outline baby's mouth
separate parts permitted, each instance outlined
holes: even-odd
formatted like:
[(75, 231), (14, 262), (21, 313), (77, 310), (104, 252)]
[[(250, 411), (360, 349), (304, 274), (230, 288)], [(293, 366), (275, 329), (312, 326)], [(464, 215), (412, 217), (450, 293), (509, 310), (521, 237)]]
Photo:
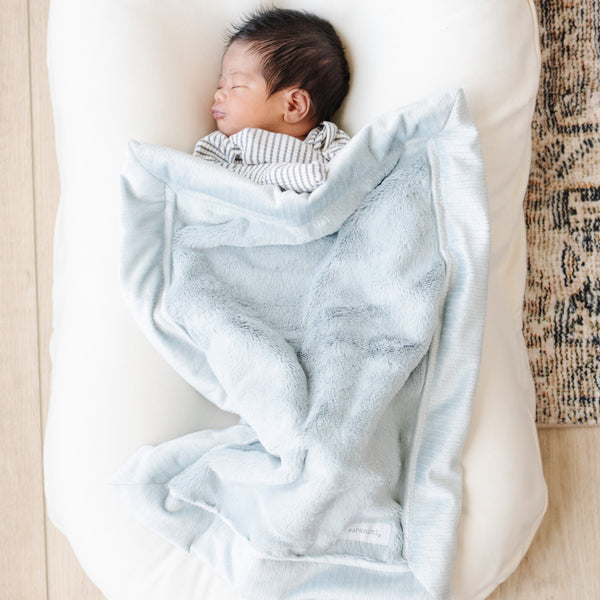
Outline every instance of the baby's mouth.
[(225, 112), (222, 111), (214, 108), (213, 107), (212, 112), (213, 118), (216, 120), (223, 118), (225, 116)]

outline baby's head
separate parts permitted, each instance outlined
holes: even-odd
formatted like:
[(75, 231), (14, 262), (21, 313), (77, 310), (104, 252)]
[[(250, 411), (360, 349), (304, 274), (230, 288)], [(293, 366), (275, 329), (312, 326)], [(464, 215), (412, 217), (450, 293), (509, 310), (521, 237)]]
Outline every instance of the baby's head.
[(342, 43), (331, 24), (327, 21), (309, 13), (276, 8), (258, 12), (234, 30), (228, 41), (222, 61), (222, 70), (212, 110), (218, 129), (228, 136), (248, 127), (259, 128), (303, 138), (319, 122), (330, 119), (340, 106), (348, 91), (350, 74)]

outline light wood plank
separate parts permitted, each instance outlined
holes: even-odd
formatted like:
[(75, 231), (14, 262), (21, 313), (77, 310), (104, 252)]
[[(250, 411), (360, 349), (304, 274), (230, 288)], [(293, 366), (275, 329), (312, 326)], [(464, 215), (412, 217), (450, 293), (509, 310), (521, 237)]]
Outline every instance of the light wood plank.
[(31, 137), (31, 119), (27, 4), (21, 0), (3, 0), (0, 27), (0, 78), (3, 88), (0, 104), (0, 199), (0, 222), (3, 231), (0, 246), (1, 307), (0, 312), (0, 388), (2, 395), (0, 406), (0, 455), (2, 463), (2, 492), (0, 496), (0, 577), (2, 597), (12, 600), (43, 600), (47, 599), (41, 456), (41, 425), (38, 356), (35, 242), (34, 231)]
[(29, 0), (29, 16), (31, 71), (32, 137), (34, 205), (36, 240), (36, 271), (38, 306), (40, 379), (41, 389), (43, 423), (46, 422), (50, 385), (51, 367), (49, 349), (52, 326), (52, 284), (54, 224), (60, 193), (60, 188), (54, 140), (54, 128), (46, 62), (46, 46), (49, 0)]
[(539, 429), (540, 444), (545, 475), (549, 490), (549, 510), (527, 555), (515, 573), (490, 596), (490, 600), (563, 600), (573, 599), (590, 600), (600, 598), (600, 513), (598, 509), (600, 494), (600, 428), (572, 428)]

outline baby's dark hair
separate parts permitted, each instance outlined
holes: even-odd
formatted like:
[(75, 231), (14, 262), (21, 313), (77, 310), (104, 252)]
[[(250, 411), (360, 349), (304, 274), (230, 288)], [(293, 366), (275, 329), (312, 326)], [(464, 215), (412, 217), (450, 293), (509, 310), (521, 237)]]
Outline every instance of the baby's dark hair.
[(259, 55), (268, 90), (271, 95), (282, 89), (290, 87), (300, 87), (310, 94), (314, 117), (317, 121), (330, 120), (341, 104), (347, 94), (349, 88), (350, 72), (342, 43), (335, 30), (329, 22), (311, 13), (295, 10), (273, 8), (255, 12), (242, 24), (234, 28), (227, 41), (227, 47), (237, 41), (249, 43), (251, 50)]

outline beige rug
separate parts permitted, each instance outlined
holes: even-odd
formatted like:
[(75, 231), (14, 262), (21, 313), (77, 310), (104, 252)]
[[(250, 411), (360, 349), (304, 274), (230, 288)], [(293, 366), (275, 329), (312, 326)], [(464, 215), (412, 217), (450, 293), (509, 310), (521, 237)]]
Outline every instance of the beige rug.
[(533, 129), (532, 167), (525, 207), (529, 246), (528, 279), (524, 310), (524, 328), (537, 394), (537, 419), (540, 424), (598, 424), (600, 420), (600, 0), (537, 0), (542, 50), (542, 73)]

